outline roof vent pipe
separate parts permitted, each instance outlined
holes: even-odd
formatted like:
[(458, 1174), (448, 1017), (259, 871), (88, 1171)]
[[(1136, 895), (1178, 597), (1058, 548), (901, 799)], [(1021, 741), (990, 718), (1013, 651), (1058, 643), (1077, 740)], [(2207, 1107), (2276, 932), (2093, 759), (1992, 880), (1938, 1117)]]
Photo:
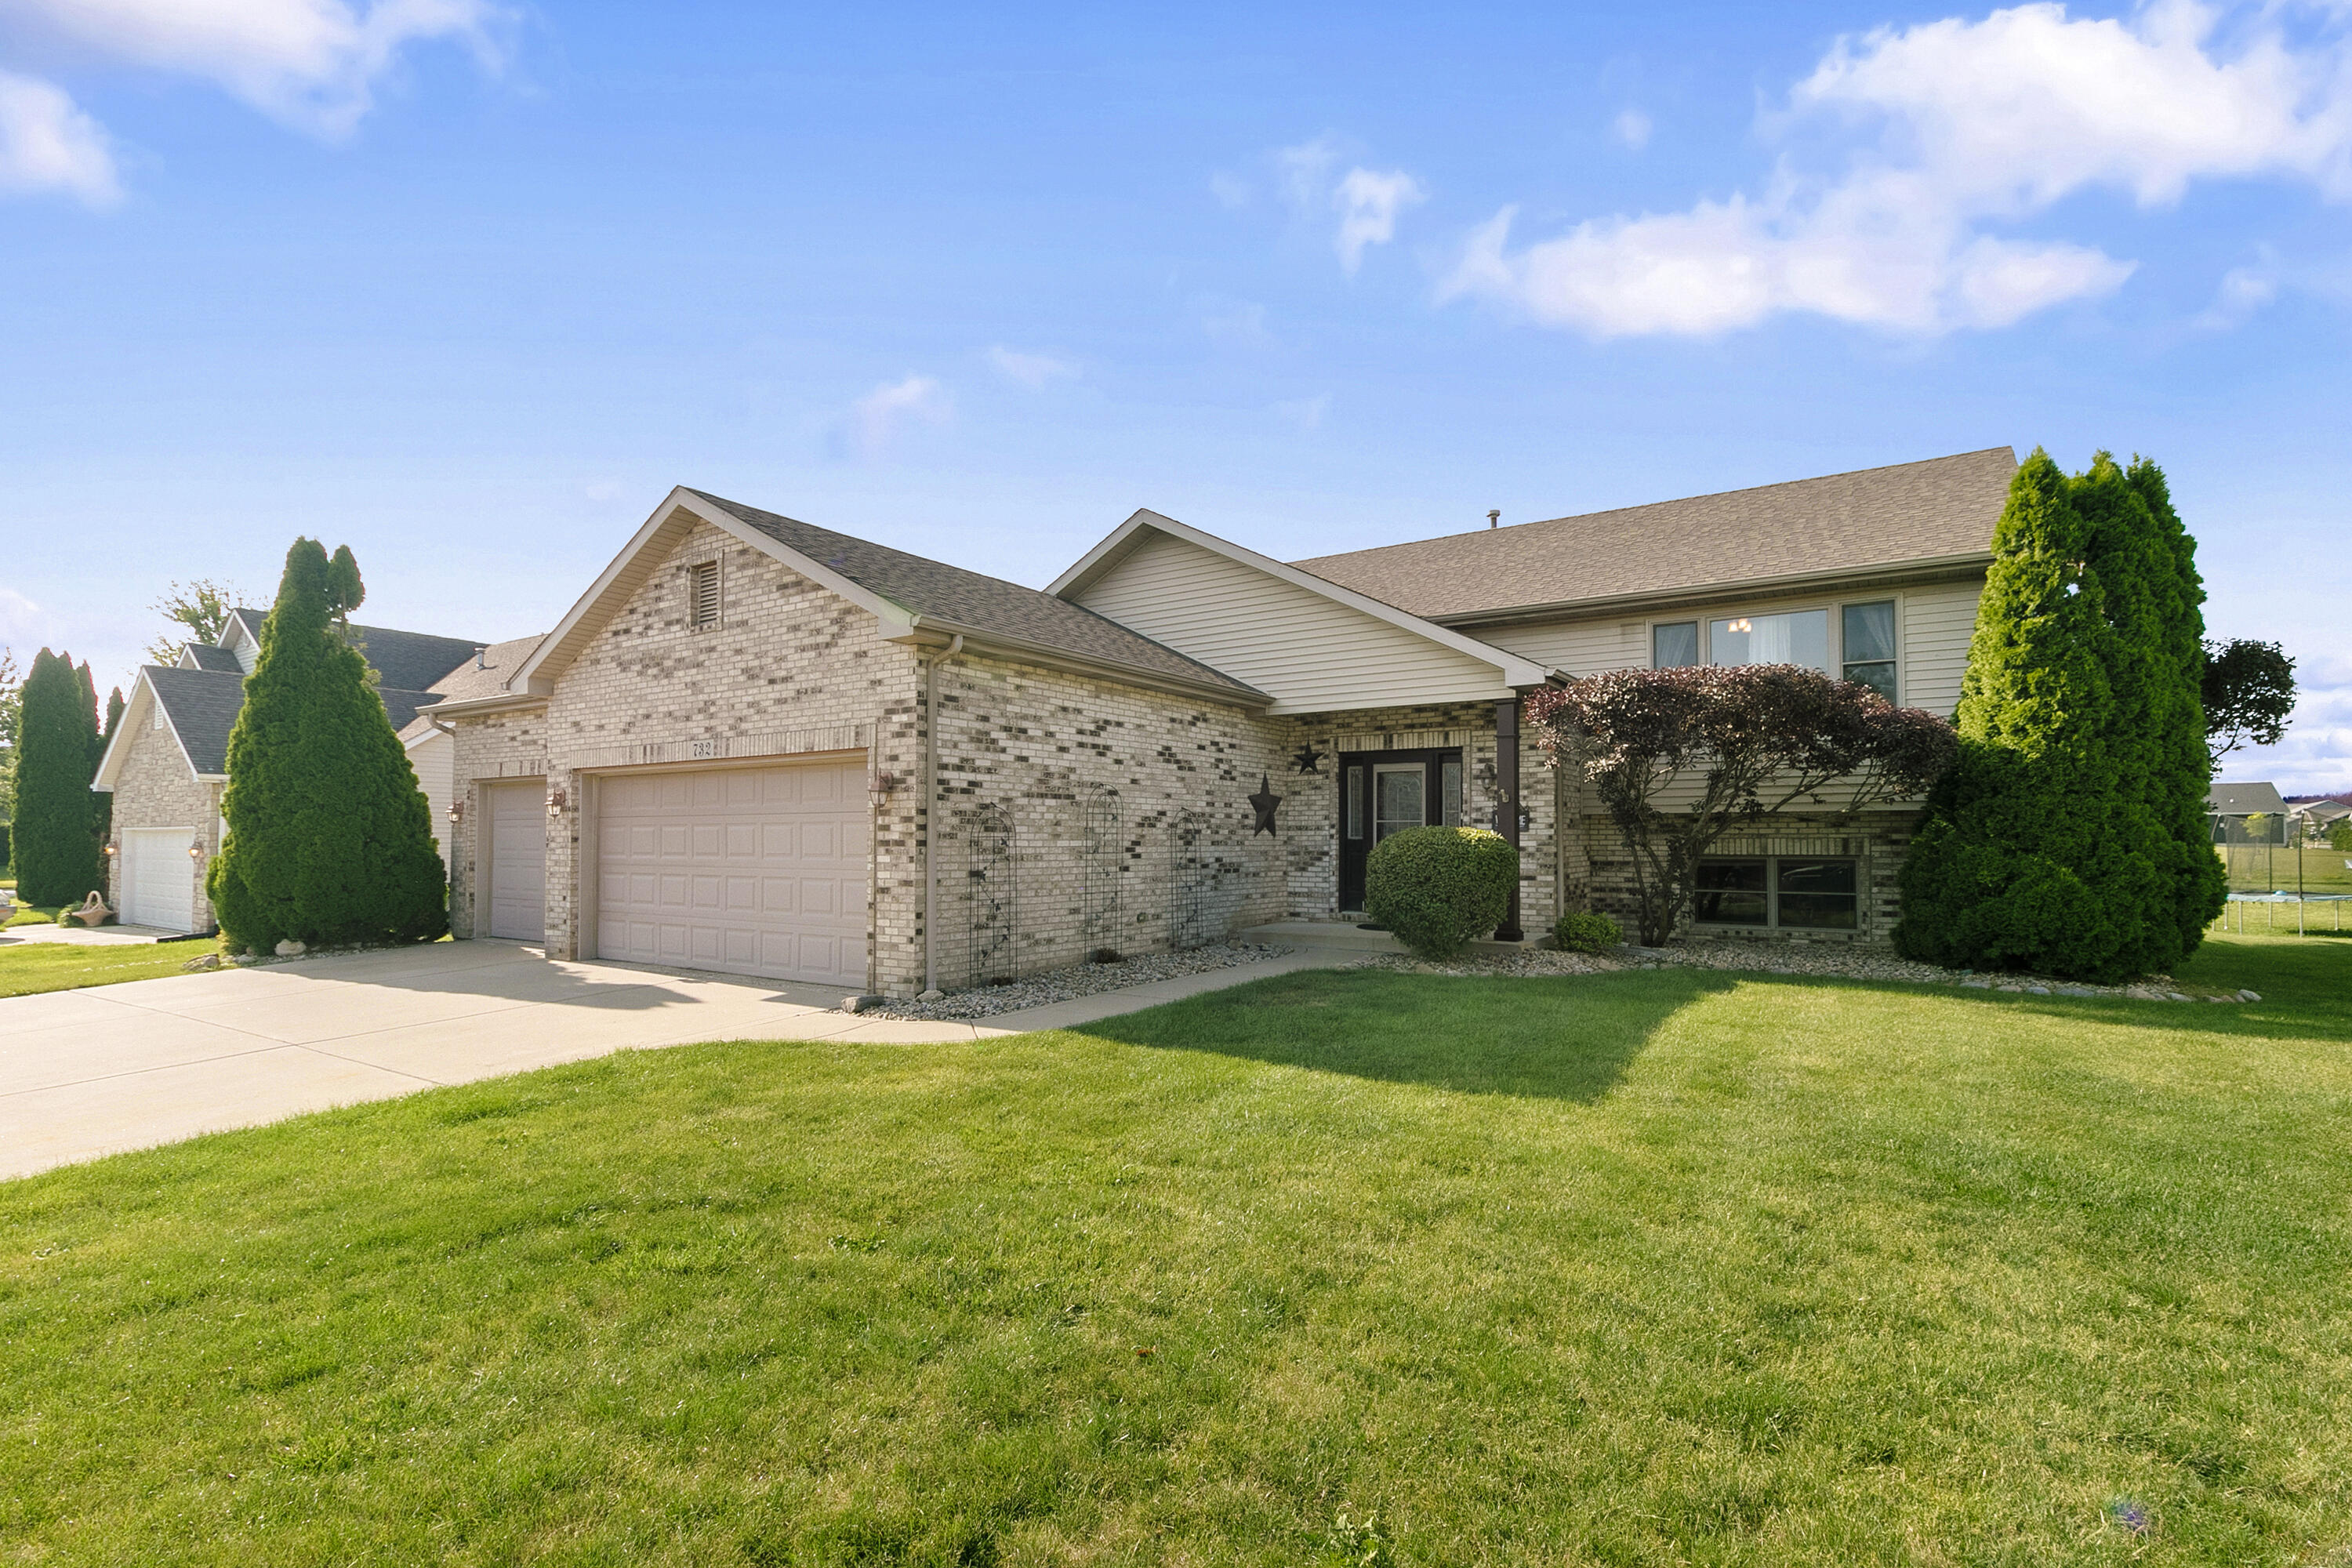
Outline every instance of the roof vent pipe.
[(1498, 527), (1500, 513), (1499, 509), (1489, 510), (1487, 513), (1490, 530)]
[(478, 646), (476, 649), (476, 661), (475, 668), (479, 671), (487, 668), (486, 658), (487, 647), (482, 646)]

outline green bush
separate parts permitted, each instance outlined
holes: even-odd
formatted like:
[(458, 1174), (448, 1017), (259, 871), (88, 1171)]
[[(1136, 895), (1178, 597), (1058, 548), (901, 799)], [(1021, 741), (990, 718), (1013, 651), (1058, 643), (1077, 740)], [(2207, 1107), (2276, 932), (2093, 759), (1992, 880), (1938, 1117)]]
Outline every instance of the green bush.
[(1485, 829), (1433, 826), (1402, 830), (1376, 845), (1368, 860), (1366, 911), (1416, 952), (1432, 959), (1452, 958), (1470, 941), (1498, 927), (1506, 918), (1518, 871), (1518, 851), (1499, 835)]
[(1595, 912), (1571, 911), (1562, 915), (1552, 928), (1556, 944), (1559, 950), (1593, 953), (1622, 945), (1623, 942), (1622, 929), (1612, 918)]

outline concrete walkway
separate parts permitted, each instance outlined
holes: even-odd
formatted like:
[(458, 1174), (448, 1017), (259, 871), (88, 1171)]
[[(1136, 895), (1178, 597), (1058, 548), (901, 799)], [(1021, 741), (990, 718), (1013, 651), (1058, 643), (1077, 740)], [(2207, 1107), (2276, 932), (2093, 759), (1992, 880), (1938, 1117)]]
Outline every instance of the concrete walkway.
[(1343, 963), (1357, 953), (1309, 947), (1276, 959), (1008, 1013), (975, 1024), (898, 1022), (840, 1013), (840, 988), (550, 961), (535, 948), (483, 939), (0, 999), (0, 1180), (110, 1152), (634, 1048), (730, 1039), (825, 1039), (882, 1043), (958, 1042), (1077, 1025), (1275, 974)]

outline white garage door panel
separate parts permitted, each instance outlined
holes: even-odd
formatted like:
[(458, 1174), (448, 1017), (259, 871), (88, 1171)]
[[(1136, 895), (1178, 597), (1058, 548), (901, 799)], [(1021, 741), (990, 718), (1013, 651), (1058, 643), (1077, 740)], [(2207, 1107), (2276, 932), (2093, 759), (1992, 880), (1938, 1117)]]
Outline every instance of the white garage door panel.
[(193, 827), (127, 830), (121, 835), (120, 852), (123, 858), (123, 907), (118, 917), (125, 923), (183, 932), (194, 930), (194, 862), (186, 851), (196, 834)]
[(598, 953), (604, 958), (856, 986), (865, 982), (867, 882), (865, 766), (856, 762), (611, 778), (603, 783), (599, 810)]
[(544, 940), (545, 896), (545, 784), (535, 780), (530, 784), (486, 786), (490, 828), (488, 934), (493, 937), (529, 942)]

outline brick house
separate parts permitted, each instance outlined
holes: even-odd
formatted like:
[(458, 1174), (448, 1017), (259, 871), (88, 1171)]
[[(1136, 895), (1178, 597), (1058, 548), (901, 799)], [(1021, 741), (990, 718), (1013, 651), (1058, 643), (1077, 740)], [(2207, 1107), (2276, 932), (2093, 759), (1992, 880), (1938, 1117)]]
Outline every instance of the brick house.
[[(215, 929), (204, 876), (224, 837), (221, 811), (229, 735), (242, 706), (244, 682), (257, 658), (265, 611), (232, 610), (218, 644), (185, 644), (173, 665), (142, 667), (91, 786), (113, 796), (106, 897), (122, 922), (192, 933)], [(537, 639), (485, 647), (470, 640), (356, 625), (349, 629), (379, 680), (378, 691), (436, 814), (436, 843), (455, 779), (455, 737), (422, 714), (446, 699), (495, 689)]]
[[(555, 628), (499, 678), (431, 710), (454, 733), (452, 921), (456, 933), (543, 942), (551, 952), (795, 979), (898, 996), (1066, 964), (1104, 949), (1130, 953), (1197, 944), (1276, 921), (1339, 919), (1360, 908), (1365, 855), (1383, 833), (1432, 822), (1494, 825), (1522, 847), (1518, 921), (1538, 932), (1564, 908), (1631, 909), (1624, 850), (1580, 790), (1519, 741), (1519, 699), (1552, 680), (1622, 666), (1796, 661), (1874, 685), (1906, 705), (1952, 712), (2014, 454), (1993, 450), (1285, 563), (1153, 512), (1139, 510), (1045, 590), (1031, 589), (682, 488), (670, 494)], [(1696, 910), (1701, 930), (1768, 938), (1883, 941), (1896, 916), (1893, 882), (1914, 813), (1896, 809), (1845, 821), (1774, 821), (1720, 847)]]

